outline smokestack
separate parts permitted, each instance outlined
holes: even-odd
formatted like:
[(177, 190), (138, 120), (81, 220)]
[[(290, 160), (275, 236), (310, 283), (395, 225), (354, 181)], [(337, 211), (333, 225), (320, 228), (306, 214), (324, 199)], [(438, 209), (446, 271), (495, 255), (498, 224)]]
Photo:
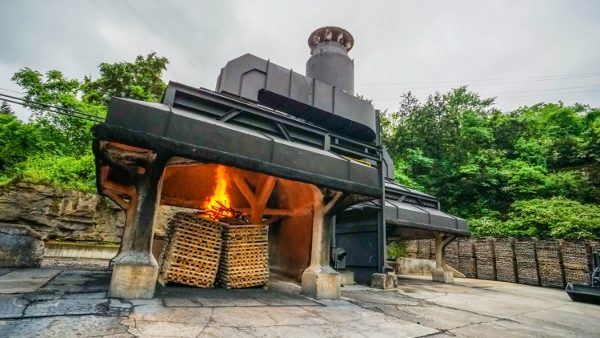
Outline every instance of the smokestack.
[(349, 58), (348, 53), (353, 48), (354, 40), (351, 34), (345, 30), (339, 27), (327, 26), (315, 30), (310, 36), (308, 40), (308, 44), (311, 49), (311, 56), (307, 62), (306, 67), (306, 76), (313, 78), (342, 90), (349, 94), (354, 95), (354, 65), (353, 60)]

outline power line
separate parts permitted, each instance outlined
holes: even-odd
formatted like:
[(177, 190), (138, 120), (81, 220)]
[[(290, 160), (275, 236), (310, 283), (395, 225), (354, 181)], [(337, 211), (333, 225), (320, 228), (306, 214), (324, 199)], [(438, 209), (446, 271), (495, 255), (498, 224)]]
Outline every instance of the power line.
[[(90, 0), (90, 1), (118, 26), (121, 30), (131, 37), (138, 47), (141, 47), (141, 49), (144, 49), (144, 45), (140, 42), (140, 39), (136, 38), (129, 30), (120, 23), (118, 19), (117, 19), (106, 10), (101, 7), (95, 0)], [(176, 70), (174, 70), (177, 76), (184, 77), (183, 74)]]
[[(541, 82), (545, 81), (568, 80), (575, 79), (596, 77), (600, 76), (600, 73), (589, 73), (587, 74), (555, 75), (526, 77), (496, 78), (465, 80), (453, 80), (449, 81), (437, 80), (417, 81), (407, 82), (391, 82), (356, 84), (357, 87), (383, 86), (394, 85), (401, 85), (424, 84), (432, 83), (443, 84), (454, 84), (484, 82), (488, 82), (489, 85), (496, 84), (506, 84), (526, 82)], [(423, 89), (432, 88), (436, 88), (437, 86), (431, 87), (423, 87)]]
[(182, 48), (186, 49), (193, 58), (203, 67), (206, 72), (207, 68), (200, 59), (192, 50), (187, 48), (186, 46), (186, 42), (182, 40), (179, 36), (170, 26), (150, 5), (147, 1), (143, 1), (142, 3), (158, 18), (172, 35), (178, 40), (182, 47)]
[(5, 88), (0, 87), (0, 90), (2, 90), (15, 93), (20, 94), (26, 94), (23, 92), (17, 91)]
[[(600, 90), (600, 84), (594, 84), (592, 85), (580, 86), (562, 87), (558, 88), (536, 89), (522, 90), (508, 91), (490, 94), (485, 94), (477, 93), (481, 96), (496, 96), (506, 94), (537, 93), (541, 93), (551, 91), (558, 91), (568, 89), (591, 88), (590, 90)], [(401, 95), (394, 97), (389, 97), (373, 98), (370, 100), (377, 100), (381, 101), (401, 99)]]
[(174, 47), (168, 39), (163, 36), (160, 30), (156, 29), (153, 24), (142, 15), (141, 12), (136, 9), (133, 4), (126, 0), (122, 1), (128, 8), (139, 20), (162, 40), (172, 48), (174, 53), (184, 62), (188, 64), (193, 72), (202, 77), (206, 79), (204, 75), (198, 72), (196, 68), (178, 52), (176, 47)]
[(137, 43), (139, 44), (139, 42), (124, 26), (120, 24), (120, 22), (108, 12), (104, 9), (94, 0), (89, 0), (109, 18), (117, 25), (127, 34)]
[(64, 108), (51, 105), (39, 102), (18, 97), (10, 95), (0, 93), (0, 100), (9, 102), (20, 105), (24, 107), (32, 108), (55, 113), (68, 116), (87, 120), (95, 122), (105, 122), (101, 117), (83, 112), (77, 110)]

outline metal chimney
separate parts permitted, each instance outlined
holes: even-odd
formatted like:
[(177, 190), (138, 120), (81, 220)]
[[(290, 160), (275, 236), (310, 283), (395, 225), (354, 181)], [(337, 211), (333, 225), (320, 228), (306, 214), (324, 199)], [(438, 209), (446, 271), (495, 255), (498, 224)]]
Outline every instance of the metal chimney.
[(327, 26), (315, 30), (310, 36), (308, 40), (308, 44), (311, 49), (311, 56), (307, 62), (306, 67), (306, 76), (313, 78), (342, 90), (349, 94), (354, 95), (354, 65), (353, 60), (349, 58), (348, 53), (353, 48), (354, 40), (351, 34), (345, 30), (339, 27)]

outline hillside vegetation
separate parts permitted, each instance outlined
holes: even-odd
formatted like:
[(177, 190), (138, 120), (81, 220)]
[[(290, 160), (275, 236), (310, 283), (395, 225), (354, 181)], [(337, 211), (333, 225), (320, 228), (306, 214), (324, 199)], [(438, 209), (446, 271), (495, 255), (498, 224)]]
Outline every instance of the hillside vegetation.
[[(566, 106), (561, 103), (541, 103), (507, 112), (494, 109), (494, 99), (482, 98), (462, 86), (447, 93), (437, 93), (420, 103), (411, 93), (404, 95), (398, 111), (384, 116), (384, 141), (396, 163), (396, 179), (401, 183), (439, 197), (444, 210), (469, 220), (472, 232), (476, 235), (600, 238), (600, 110), (581, 105)], [(24, 122), (15, 117), (11, 107), (4, 103), (0, 108), (0, 185), (16, 181), (49, 184), (58, 187), (95, 192), (95, 172), (90, 129), (95, 122), (82, 115), (76, 117), (48, 112), (48, 106), (31, 105), (27, 108), (33, 112), (29, 121)], [(105, 117), (110, 97), (117, 96), (159, 102), (166, 86), (161, 77), (169, 61), (152, 53), (146, 56), (139, 56), (132, 62), (104, 63), (99, 66), (99, 78), (68, 79), (59, 71), (54, 70), (43, 74), (27, 67), (19, 71), (11, 78), (23, 89), (24, 99), (62, 109), (63, 113), (75, 111), (93, 116)]]
[(443, 209), (469, 220), (471, 232), (476, 235), (559, 237), (568, 238), (600, 238), (600, 110), (581, 105), (567, 106), (561, 103), (541, 103), (504, 113), (494, 108), (494, 99), (482, 98), (462, 86), (447, 93), (431, 95), (425, 102), (420, 102), (409, 93), (403, 96), (399, 112), (387, 114), (385, 120), (385, 142), (396, 164), (396, 177), (399, 182), (434, 195), (440, 198)]

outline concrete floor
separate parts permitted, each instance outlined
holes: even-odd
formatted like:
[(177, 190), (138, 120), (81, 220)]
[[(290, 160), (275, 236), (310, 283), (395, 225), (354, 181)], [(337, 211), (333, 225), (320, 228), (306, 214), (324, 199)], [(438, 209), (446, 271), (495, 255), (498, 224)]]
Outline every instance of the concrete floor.
[(386, 337), (454, 336), (463, 337), (600, 337), (600, 306), (571, 302), (565, 293), (560, 290), (481, 280), (458, 279), (454, 285), (440, 284), (418, 277), (402, 278), (398, 289), (382, 291), (362, 286), (345, 286), (341, 301), (318, 301), (300, 295), (298, 284), (279, 278), (273, 278), (269, 290), (257, 289), (230, 290), (218, 289), (200, 289), (180, 286), (158, 287), (155, 300), (123, 301), (105, 298), (110, 274), (104, 271), (34, 269), (16, 270), (0, 269), (0, 337), (69, 337), (73, 336), (148, 337), (245, 337), (268, 336), (303, 337)]

